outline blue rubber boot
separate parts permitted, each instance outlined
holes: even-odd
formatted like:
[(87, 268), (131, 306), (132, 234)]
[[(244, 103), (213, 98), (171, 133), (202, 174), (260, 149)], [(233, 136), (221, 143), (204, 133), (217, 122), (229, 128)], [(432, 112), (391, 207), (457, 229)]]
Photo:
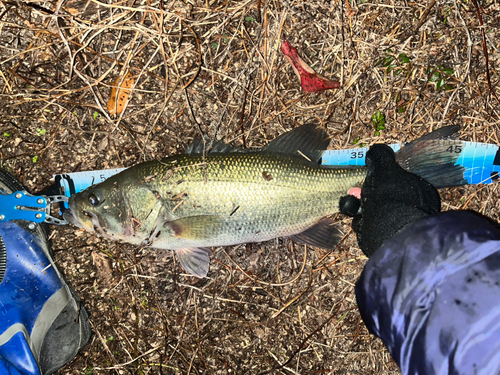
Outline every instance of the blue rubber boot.
[[(66, 282), (54, 262), (47, 239), (47, 230), (44, 224), (39, 224), (23, 221), (0, 222), (0, 374), (45, 375), (51, 374), (72, 360), (81, 348), (88, 343), (91, 333), (87, 312), (73, 290)], [(9, 194), (24, 188), (11, 176), (0, 169), (0, 194)]]

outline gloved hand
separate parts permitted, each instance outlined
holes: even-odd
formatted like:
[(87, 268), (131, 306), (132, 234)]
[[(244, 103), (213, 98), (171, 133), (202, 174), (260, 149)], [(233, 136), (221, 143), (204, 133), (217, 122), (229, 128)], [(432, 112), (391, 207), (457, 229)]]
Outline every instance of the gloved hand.
[(408, 224), (423, 217), (440, 211), (440, 197), (435, 188), (426, 181), (417, 176), (405, 171), (396, 163), (394, 151), (388, 145), (376, 144), (370, 148), (366, 155), (367, 176), (363, 184), (361, 192), (361, 200), (351, 195), (342, 197), (339, 202), (340, 212), (353, 217), (352, 229), (356, 232), (358, 244), (366, 256), (370, 257), (382, 244), (386, 239), (390, 238)]

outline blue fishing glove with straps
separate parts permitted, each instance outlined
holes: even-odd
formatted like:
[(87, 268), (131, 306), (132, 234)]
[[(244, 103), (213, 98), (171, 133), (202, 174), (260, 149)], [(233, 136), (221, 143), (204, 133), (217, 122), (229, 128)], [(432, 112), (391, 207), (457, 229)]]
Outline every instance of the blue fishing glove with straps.
[(361, 200), (351, 195), (342, 197), (339, 202), (340, 212), (349, 216), (353, 217), (352, 227), (356, 234), (359, 246), (366, 256), (370, 257), (382, 244), (386, 239), (390, 238), (401, 230), (408, 224), (427, 215), (439, 212), (441, 204), (439, 195), (435, 188), (423, 179), (404, 170), (396, 163), (394, 151), (387, 145), (377, 144), (370, 148), (366, 155), (367, 176), (362, 186)]
[[(43, 224), (22, 220), (8, 220), (0, 222), (0, 375), (48, 375), (56, 371), (74, 358), (77, 353), (89, 340), (91, 331), (87, 313), (72, 289), (65, 281), (53, 260), (53, 256), (47, 238), (47, 231)], [(0, 169), (0, 195), (6, 196), (25, 189), (11, 176)]]

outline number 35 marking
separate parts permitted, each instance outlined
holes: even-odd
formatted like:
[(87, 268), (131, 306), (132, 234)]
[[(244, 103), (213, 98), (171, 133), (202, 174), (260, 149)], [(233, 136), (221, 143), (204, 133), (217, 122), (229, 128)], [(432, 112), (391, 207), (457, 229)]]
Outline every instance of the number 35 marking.
[(360, 151), (356, 152), (351, 152), (351, 157), (349, 158), (354, 159), (362, 159), (364, 156), (364, 151)]

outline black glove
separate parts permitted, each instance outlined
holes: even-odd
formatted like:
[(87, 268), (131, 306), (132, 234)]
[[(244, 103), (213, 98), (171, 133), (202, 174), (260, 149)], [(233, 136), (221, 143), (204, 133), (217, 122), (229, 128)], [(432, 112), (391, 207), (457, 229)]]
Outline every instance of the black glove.
[(394, 151), (387, 145), (376, 144), (370, 148), (366, 156), (367, 176), (361, 190), (361, 200), (351, 195), (342, 197), (339, 202), (340, 212), (353, 217), (352, 229), (356, 232), (359, 246), (366, 256), (370, 256), (382, 245), (383, 241), (391, 237), (408, 224), (420, 218), (440, 211), (440, 198), (435, 188), (426, 181), (417, 176), (405, 171), (396, 163)]

